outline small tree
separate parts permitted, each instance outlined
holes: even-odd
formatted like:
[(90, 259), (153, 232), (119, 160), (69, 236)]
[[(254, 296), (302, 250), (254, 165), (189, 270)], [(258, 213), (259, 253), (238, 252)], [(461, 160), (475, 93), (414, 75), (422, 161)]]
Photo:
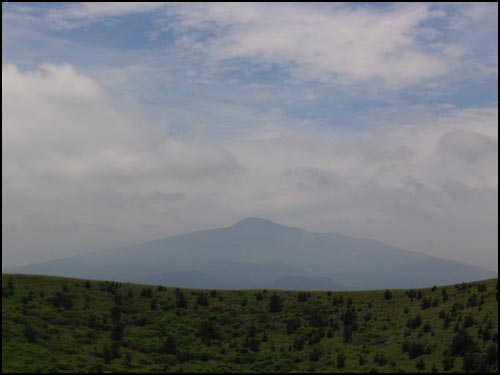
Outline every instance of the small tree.
[(498, 363), (498, 350), (497, 345), (493, 344), (491, 344), (488, 348), (486, 354), (486, 360), (489, 365), (493, 365), (497, 363)]
[(442, 293), (443, 303), (447, 301), (448, 299), (448, 294), (446, 288), (443, 288)]
[(181, 308), (187, 308), (187, 300), (183, 292), (179, 289), (177, 289), (175, 293), (176, 299), (176, 307)]
[(422, 319), (420, 314), (418, 314), (414, 317), (409, 319), (407, 325), (410, 328), (415, 329), (419, 327), (422, 323)]
[(431, 301), (430, 297), (424, 297), (422, 300), (421, 307), (422, 309), (426, 309), (430, 307), (431, 307)]
[(202, 293), (198, 296), (196, 304), (197, 303), (198, 305), (205, 306), (203, 307), (209, 306), (209, 300), (206, 294)]
[(384, 297), (387, 301), (388, 300), (392, 299), (392, 294), (390, 290), (386, 290), (384, 293)]
[(295, 337), (293, 344), (293, 348), (298, 351), (299, 351), (303, 350), (305, 343), (305, 337), (302, 335)]
[(463, 361), (463, 369), (465, 373), (468, 373), (475, 372), (478, 368), (480, 364), (479, 362), (478, 355), (472, 351), (468, 351), (465, 355)]
[(340, 353), (337, 357), (337, 368), (340, 369), (345, 368), (346, 358), (344, 354), (342, 353)]
[(165, 354), (169, 354), (176, 355), (177, 353), (176, 342), (175, 338), (171, 335), (167, 335), (167, 336), (163, 344), (162, 351)]
[(219, 339), (220, 335), (216, 327), (215, 322), (215, 318), (211, 318), (201, 323), (199, 329), (198, 334), (201, 340), (207, 345), (211, 345), (211, 341), (214, 339)]
[(111, 310), (110, 314), (112, 322), (115, 323), (119, 322), (121, 318), (121, 311), (120, 307), (115, 305), (115, 306), (112, 307)]
[(311, 362), (315, 362), (319, 361), (320, 357), (321, 357), (321, 353), (319, 349), (320, 348), (315, 347), (311, 352), (309, 355), (309, 361)]
[(450, 371), (454, 366), (454, 357), (448, 355), (445, 355), (444, 359), (443, 357), (443, 370), (446, 371)]
[(426, 366), (424, 361), (423, 358), (419, 358), (419, 359), (416, 364), (416, 368), (421, 371), (423, 371), (425, 369), (425, 365)]
[(467, 307), (474, 307), (478, 306), (478, 297), (476, 293), (474, 293), (470, 295), (467, 302)]
[(25, 337), (28, 342), (32, 343), (36, 342), (37, 338), (37, 331), (32, 327), (30, 323), (27, 323), (24, 330), (24, 335)]
[(150, 309), (154, 311), (155, 310), (157, 309), (157, 303), (156, 299), (152, 299), (150, 303)]
[(342, 305), (344, 302), (344, 298), (341, 294), (340, 296), (334, 296), (332, 299), (332, 304), (333, 306)]
[(473, 351), (475, 348), (475, 343), (471, 336), (467, 332), (464, 328), (458, 330), (458, 331), (453, 338), (450, 347), (450, 352), (454, 355), (465, 355), (469, 351)]
[(111, 335), (111, 339), (115, 341), (119, 341), (123, 338), (124, 324), (120, 322), (116, 322), (118, 323), (115, 323), (112, 329)]
[(281, 312), (283, 308), (283, 306), (281, 298), (274, 293), (271, 297), (269, 305), (269, 310), (274, 313), (277, 312)]
[(287, 334), (289, 335), (296, 332), (300, 327), (301, 325), (301, 320), (298, 318), (293, 318), (295, 319), (291, 319), (287, 320)]
[(347, 343), (351, 341), (352, 335), (352, 327), (348, 325), (346, 325), (344, 326), (343, 335), (343, 339), (345, 343)]
[(303, 302), (307, 301), (310, 297), (310, 294), (307, 292), (303, 291), (298, 293), (297, 298), (298, 302)]

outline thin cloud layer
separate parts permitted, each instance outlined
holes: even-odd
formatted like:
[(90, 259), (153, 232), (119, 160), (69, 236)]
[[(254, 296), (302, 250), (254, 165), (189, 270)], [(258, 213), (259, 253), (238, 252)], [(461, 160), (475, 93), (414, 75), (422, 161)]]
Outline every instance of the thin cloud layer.
[[(496, 256), (492, 249), (497, 243), (498, 164), (494, 156), (498, 154), (497, 110), (493, 108), (444, 111), (431, 120), (403, 124), (386, 119), (383, 124), (360, 130), (292, 128), (281, 125), (270, 125), (236, 135), (222, 144), (215, 140), (198, 140), (172, 136), (165, 127), (147, 121), (122, 107), (118, 110), (106, 91), (98, 82), (67, 65), (44, 65), (34, 71), (23, 71), (13, 65), (4, 65), (2, 69), (3, 140), (4, 260), (12, 264), (88, 251), (95, 248), (127, 243), (207, 227), (229, 224), (244, 216), (260, 216), (318, 231), (335, 230), (357, 235), (368, 235), (401, 246), (491, 267)], [(470, 252), (471, 241), (482, 256)], [(39, 248), (36, 255), (26, 249)]]

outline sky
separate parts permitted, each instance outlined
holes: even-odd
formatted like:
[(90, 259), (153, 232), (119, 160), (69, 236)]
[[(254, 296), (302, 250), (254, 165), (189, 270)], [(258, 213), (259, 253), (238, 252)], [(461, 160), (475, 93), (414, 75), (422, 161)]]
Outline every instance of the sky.
[(2, 8), (2, 261), (5, 267), (60, 258), (187, 232), (230, 225), (246, 217), (259, 217), (317, 232), (334, 232), (379, 240), (393, 246), (498, 270), (498, 3), (7, 3), (2, 3)]

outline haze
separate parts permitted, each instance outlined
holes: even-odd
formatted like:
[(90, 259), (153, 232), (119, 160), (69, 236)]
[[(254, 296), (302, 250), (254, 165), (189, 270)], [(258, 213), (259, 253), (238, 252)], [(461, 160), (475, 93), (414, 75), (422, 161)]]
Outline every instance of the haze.
[(266, 4), (68, 3), (2, 3), (2, 256), (3, 268), (128, 245), (187, 232), (231, 225), (246, 217), (258, 217), (316, 232), (335, 232), (351, 236), (369, 238), (408, 250), (497, 270), (498, 254), (498, 3)]

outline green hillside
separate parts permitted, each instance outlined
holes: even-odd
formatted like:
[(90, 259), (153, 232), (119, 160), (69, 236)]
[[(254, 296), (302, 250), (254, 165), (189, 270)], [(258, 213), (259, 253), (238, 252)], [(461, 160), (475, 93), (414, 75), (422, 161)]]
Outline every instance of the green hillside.
[(26, 275), (2, 275), (2, 372), (368, 372), (498, 372), (498, 279), (430, 289), (357, 292), (298, 292), (261, 290), (247, 291), (217, 291), (167, 288), (133, 284)]

